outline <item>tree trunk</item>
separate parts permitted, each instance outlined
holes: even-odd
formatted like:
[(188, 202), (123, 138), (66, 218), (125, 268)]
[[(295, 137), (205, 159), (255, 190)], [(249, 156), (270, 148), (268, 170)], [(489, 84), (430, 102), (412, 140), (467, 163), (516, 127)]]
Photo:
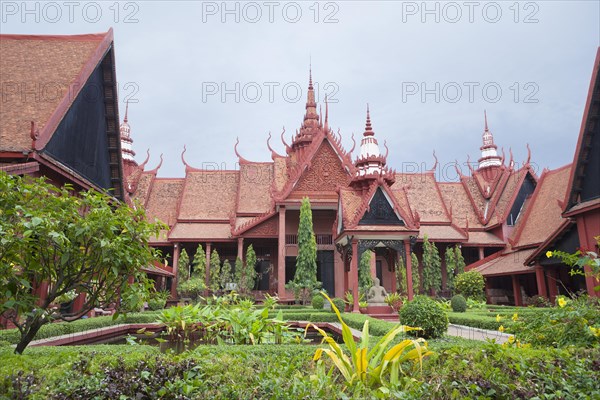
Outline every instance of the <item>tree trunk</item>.
[(21, 338), (15, 349), (15, 354), (22, 354), (25, 349), (34, 338), (41, 327), (44, 323), (38, 318), (32, 322), (28, 329), (26, 329), (24, 334), (21, 335)]

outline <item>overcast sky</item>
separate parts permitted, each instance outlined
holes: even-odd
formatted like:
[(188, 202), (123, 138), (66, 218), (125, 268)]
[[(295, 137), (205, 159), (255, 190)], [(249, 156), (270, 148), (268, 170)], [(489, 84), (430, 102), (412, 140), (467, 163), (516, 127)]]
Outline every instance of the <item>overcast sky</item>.
[(269, 130), (273, 134), (272, 147), (284, 154), (279, 136), (285, 125), (287, 142), (303, 120), (310, 61), (320, 105), (328, 93), (330, 126), (341, 131), (346, 148), (351, 147), (350, 133), (360, 137), (364, 129), (366, 103), (370, 104), (374, 132), (382, 145), (387, 140), (389, 151), (388, 164), (400, 172), (432, 167), (434, 149), (442, 166), (440, 179), (455, 180), (454, 168), (442, 168), (456, 160), (462, 163), (479, 159), (484, 109), (498, 147), (511, 148), (518, 163), (527, 159), (526, 142), (532, 147), (532, 162), (539, 167), (557, 168), (572, 161), (595, 56), (600, 40), (600, 10), (598, 1), (470, 2), (351, 1), (317, 2), (266, 1), (253, 2), (149, 1), (115, 2), (41, 2), (1, 1), (2, 33), (55, 34), (95, 33), (114, 28), (120, 112), (123, 119), (126, 99), (130, 99), (129, 116), (137, 162), (143, 161), (148, 147), (152, 156), (148, 166), (154, 169), (162, 152), (165, 160), (158, 176), (180, 177), (185, 173), (180, 157), (184, 143), (187, 147), (186, 160), (195, 167), (237, 168), (233, 145), (239, 136), (239, 151), (247, 160), (266, 161), (271, 159), (266, 143)]

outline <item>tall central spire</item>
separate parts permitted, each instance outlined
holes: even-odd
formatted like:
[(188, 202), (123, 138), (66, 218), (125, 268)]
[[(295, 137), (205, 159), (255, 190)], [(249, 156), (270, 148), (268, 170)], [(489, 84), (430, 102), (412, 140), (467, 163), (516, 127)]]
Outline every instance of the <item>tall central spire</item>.
[(312, 67), (313, 66), (309, 65), (309, 81), (307, 98), (306, 107), (306, 114), (305, 112), (303, 127), (316, 127), (318, 124), (318, 119), (319, 119), (316, 108), (316, 104), (315, 95), (312, 78)]

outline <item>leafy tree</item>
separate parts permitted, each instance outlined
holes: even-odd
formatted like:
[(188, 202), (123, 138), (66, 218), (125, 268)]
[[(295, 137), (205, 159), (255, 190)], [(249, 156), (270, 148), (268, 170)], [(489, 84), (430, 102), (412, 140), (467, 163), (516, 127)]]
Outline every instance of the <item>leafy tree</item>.
[(373, 279), (371, 275), (371, 258), (374, 253), (370, 250), (366, 250), (361, 256), (359, 263), (358, 275), (359, 285), (359, 291), (364, 294), (365, 298), (368, 291), (373, 285)]
[(209, 288), (213, 291), (217, 292), (220, 288), (220, 265), (221, 267), (220, 257), (216, 249), (213, 249), (212, 253), (211, 253), (209, 269), (210, 274), (209, 279)]
[(483, 277), (481, 273), (477, 271), (473, 270), (471, 271), (465, 272), (457, 276), (455, 282), (456, 291), (461, 294), (468, 299), (481, 300), (485, 300), (485, 282)]
[(455, 247), (454, 251), (456, 262), (456, 273), (457, 275), (463, 273), (466, 265), (462, 252), (461, 247), (457, 244)]
[(243, 284), (243, 280), (244, 266), (243, 261), (238, 257), (237, 257), (235, 262), (234, 273), (233, 277), (234, 281), (237, 285), (237, 290), (241, 293), (243, 292), (242, 288)]
[(457, 262), (455, 253), (453, 247), (447, 247), (445, 254), (445, 260), (447, 275), (447, 286), (448, 290), (453, 291), (454, 287), (454, 280)]
[(190, 275), (189, 268), (190, 263), (189, 261), (189, 257), (186, 250), (182, 248), (182, 250), (179, 257), (178, 264), (178, 284), (185, 281), (189, 279)]
[[(121, 311), (147, 299), (151, 283), (140, 268), (158, 259), (158, 252), (147, 245), (149, 238), (158, 234), (163, 225), (148, 222), (142, 207), (131, 208), (104, 194), (91, 190), (82, 192), (76, 197), (71, 195), (74, 189), (69, 185), (59, 188), (47, 183), (44, 178), (38, 179), (27, 177), (10, 176), (0, 170), (0, 315), (13, 322), (21, 334), (15, 352), (21, 354), (41, 327), (55, 320), (73, 321), (83, 316), (95, 307), (121, 302)], [(67, 313), (55, 305), (57, 298), (74, 291), (85, 297), (84, 304), (77, 312)], [(47, 295), (40, 297), (40, 290), (34, 292), (34, 281), (40, 289), (47, 288)]]
[(203, 277), (205, 276), (206, 260), (206, 254), (201, 244), (198, 245), (198, 246), (192, 262), (193, 271), (192, 274), (194, 276)]
[(249, 292), (255, 288), (257, 275), (256, 268), (257, 259), (256, 254), (253, 247), (251, 243), (246, 250), (246, 262), (244, 265), (242, 283), (243, 293), (251, 293)]
[(233, 279), (231, 267), (229, 260), (226, 259), (223, 264), (221, 268), (220, 275), (220, 282), (221, 288), (225, 289), (227, 284), (232, 282), (232, 277)]
[(395, 277), (396, 275), (397, 291), (401, 294), (405, 295), (408, 293), (407, 282), (407, 278), (406, 267), (404, 261), (404, 257), (400, 256), (398, 259), (398, 262), (396, 266)]
[(302, 201), (300, 212), (298, 235), (298, 254), (296, 262), (296, 272), (293, 280), (288, 287), (292, 287), (295, 293), (300, 294), (304, 305), (311, 299), (312, 290), (319, 286), (317, 279), (317, 258), (316, 241), (313, 229), (312, 214), (309, 198), (305, 197)]
[(412, 276), (413, 286), (413, 290), (415, 294), (421, 293), (420, 292), (420, 284), (419, 265), (419, 261), (417, 255), (413, 252), (411, 255)]
[(435, 243), (429, 241), (427, 236), (425, 236), (423, 246), (423, 290), (435, 292), (441, 290), (441, 261), (438, 250)]

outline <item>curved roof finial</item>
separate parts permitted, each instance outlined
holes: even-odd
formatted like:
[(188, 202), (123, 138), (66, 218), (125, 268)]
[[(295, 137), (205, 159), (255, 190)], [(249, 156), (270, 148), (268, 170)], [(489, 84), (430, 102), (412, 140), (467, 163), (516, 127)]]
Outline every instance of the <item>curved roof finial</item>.
[(351, 139), (353, 143), (352, 147), (348, 153), (351, 154), (354, 150), (356, 146), (356, 142), (354, 136), (354, 132), (352, 132), (351, 137)]
[(384, 159), (388, 159), (387, 158), (389, 152), (389, 149), (387, 145), (387, 140), (384, 140), (384, 146), (386, 150), (385, 157), (384, 155)]
[(181, 154), (181, 158), (182, 162), (186, 167), (187, 168), (193, 168), (185, 161), (184, 154), (186, 153), (187, 149), (185, 143), (183, 149), (183, 150)]
[(271, 147), (270, 142), (272, 136), (270, 130), (269, 132), (267, 142), (267, 146), (268, 148), (271, 152), (273, 156), (283, 157), (280, 155)]
[(525, 163), (527, 165), (531, 164), (530, 163), (531, 155), (531, 150), (529, 145), (527, 142), (526, 146), (528, 153), (527, 159)]
[(438, 165), (438, 158), (437, 158), (435, 150), (433, 150), (433, 156), (435, 160), (434, 164), (430, 171), (435, 171)]
[(505, 158), (505, 154), (504, 147), (502, 147), (501, 150), (502, 154), (501, 161), (501, 165), (504, 165)]
[(237, 148), (239, 144), (239, 137), (236, 137), (236, 142), (234, 146), (234, 151), (237, 157), (238, 157), (240, 162), (250, 162), (244, 158), (240, 154)]
[(512, 168), (514, 164), (513, 154), (512, 151), (512, 147), (509, 147), (509, 167)]
[(327, 94), (325, 94), (324, 103), (325, 101), (325, 115), (324, 126), (324, 130), (327, 132), (329, 130), (328, 119), (328, 107)]
[(281, 140), (283, 144), (288, 152), (292, 149), (290, 147), (286, 142), (284, 137), (285, 131), (286, 133), (285, 127), (284, 125), (283, 128), (281, 135)]
[(145, 167), (149, 160), (150, 156), (149, 147), (147, 150), (147, 154), (146, 158), (139, 167), (140, 167), (142, 171), (143, 171)]

